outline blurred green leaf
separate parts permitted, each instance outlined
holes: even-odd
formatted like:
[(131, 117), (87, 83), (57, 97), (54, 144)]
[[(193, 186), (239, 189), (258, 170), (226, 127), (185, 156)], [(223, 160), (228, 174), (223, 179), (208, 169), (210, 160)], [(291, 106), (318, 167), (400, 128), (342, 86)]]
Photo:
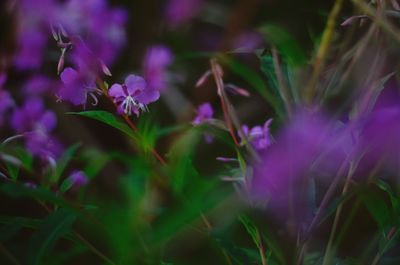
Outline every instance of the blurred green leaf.
[(77, 216), (72, 212), (65, 209), (59, 209), (48, 216), (40, 226), (38, 231), (33, 234), (29, 242), (29, 253), (27, 259), (28, 264), (42, 264), (42, 260), (45, 254), (48, 253), (60, 237), (67, 233)]
[(82, 155), (83, 161), (87, 161), (83, 170), (85, 174), (89, 179), (93, 179), (106, 165), (112, 158), (112, 155), (110, 154), (105, 153), (95, 149), (87, 149), (82, 152)]
[(51, 203), (55, 205), (67, 207), (71, 207), (64, 199), (52, 192), (42, 187), (33, 188), (27, 187), (22, 184), (9, 182), (7, 183), (0, 184), (0, 192), (10, 197), (15, 198), (32, 198)]
[(266, 41), (271, 43), (276, 46), (279, 51), (282, 55), (284, 59), (289, 65), (297, 67), (304, 66), (307, 62), (307, 57), (304, 52), (302, 48), (295, 38), (285, 29), (281, 26), (269, 24), (270, 25), (263, 26), (260, 30), (261, 33), (264, 34)]
[(253, 89), (254, 89), (270, 104), (280, 118), (282, 115), (282, 106), (280, 101), (279, 103), (279, 98), (270, 91), (269, 90), (264, 81), (257, 73), (244, 64), (232, 58), (222, 55), (218, 57), (221, 62), (226, 66), (230, 68), (230, 70), (241, 77), (249, 83)]
[(383, 230), (388, 227), (391, 223), (392, 219), (391, 213), (384, 199), (380, 195), (373, 191), (369, 189), (365, 189), (361, 194), (361, 199), (369, 212), (378, 224), (379, 228)]

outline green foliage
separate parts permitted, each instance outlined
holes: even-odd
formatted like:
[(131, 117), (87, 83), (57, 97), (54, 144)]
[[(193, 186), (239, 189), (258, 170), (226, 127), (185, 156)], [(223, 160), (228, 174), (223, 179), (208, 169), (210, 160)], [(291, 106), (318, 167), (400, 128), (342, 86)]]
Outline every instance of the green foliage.
[(27, 258), (27, 264), (42, 264), (42, 261), (46, 253), (48, 253), (60, 237), (66, 233), (67, 233), (73, 223), (76, 219), (76, 215), (69, 211), (65, 209), (60, 209), (50, 214), (40, 226), (38, 230), (33, 234), (29, 242), (29, 252)]
[(109, 112), (105, 111), (85, 111), (81, 112), (70, 112), (66, 114), (77, 115), (87, 117), (104, 123), (122, 132), (130, 137), (135, 138), (137, 138), (137, 135), (133, 132), (129, 126), (124, 123), (116, 118), (115, 115)]

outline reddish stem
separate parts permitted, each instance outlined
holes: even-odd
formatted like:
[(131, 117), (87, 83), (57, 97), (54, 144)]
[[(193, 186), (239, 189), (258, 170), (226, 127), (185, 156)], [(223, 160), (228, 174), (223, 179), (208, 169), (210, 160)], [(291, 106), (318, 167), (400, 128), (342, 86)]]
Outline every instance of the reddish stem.
[(225, 121), (226, 125), (228, 128), (235, 145), (240, 146), (239, 142), (237, 139), (228, 110), (224, 97), (224, 86), (222, 78), (220, 72), (218, 68), (219, 67), (215, 59), (211, 59), (211, 65), (212, 71), (217, 87), (219, 98), (220, 96), (221, 107), (223, 111)]

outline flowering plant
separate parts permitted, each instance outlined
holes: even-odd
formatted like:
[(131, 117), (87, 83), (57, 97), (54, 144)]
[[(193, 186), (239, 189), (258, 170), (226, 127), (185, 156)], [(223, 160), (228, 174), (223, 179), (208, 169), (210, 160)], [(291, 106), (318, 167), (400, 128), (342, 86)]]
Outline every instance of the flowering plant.
[(352, 4), (339, 0), (328, 3), (300, 1), (289, 9), (280, 1), (240, 1), (230, 4), (225, 1), (168, 0), (156, 7), (147, 1), (69, 0), (7, 0), (0, 3), (2, 41), (0, 47), (0, 192), (3, 201), (0, 214), (0, 264), (188, 264), (311, 264), (399, 264), (400, 197), (399, 193), (400, 109), (397, 42), (400, 30), (397, 24), (400, 8), (398, 1), (370, 1), (352, 0)]

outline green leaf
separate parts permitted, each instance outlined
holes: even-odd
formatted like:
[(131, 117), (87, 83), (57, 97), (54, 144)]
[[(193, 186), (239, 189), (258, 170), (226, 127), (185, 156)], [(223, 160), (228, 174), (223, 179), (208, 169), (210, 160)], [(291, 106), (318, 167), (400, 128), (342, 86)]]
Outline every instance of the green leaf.
[(372, 216), (375, 220), (380, 228), (383, 230), (388, 227), (391, 223), (391, 213), (384, 199), (376, 193), (370, 190), (371, 189), (366, 189), (365, 191), (361, 193), (361, 198), (367, 209)]
[(295, 38), (287, 31), (284, 28), (277, 25), (270, 25), (265, 26), (261, 28), (260, 32), (265, 35), (266, 40), (276, 46), (277, 48), (284, 58), (284, 59), (289, 65), (297, 67), (304, 66), (307, 62), (307, 57), (304, 52), (302, 48)]
[(250, 219), (243, 215), (239, 217), (239, 220), (243, 225), (250, 236), (252, 237), (253, 241), (257, 247), (261, 245), (262, 241), (261, 243), (259, 239), (259, 232), (256, 226), (252, 223)]
[(137, 138), (138, 136), (137, 134), (132, 131), (130, 127), (116, 118), (112, 113), (105, 111), (85, 111), (81, 112), (70, 112), (66, 114), (78, 115), (90, 118), (104, 123), (120, 131), (133, 138)]
[(89, 179), (93, 179), (104, 167), (112, 158), (112, 155), (104, 153), (98, 150), (94, 149), (88, 149), (84, 151), (83, 150), (82, 157), (85, 162), (86, 160), (86, 164), (83, 170), (85, 174)]
[(31, 238), (29, 242), (29, 246), (28, 263), (33, 265), (40, 264), (45, 254), (48, 253), (60, 237), (67, 233), (77, 216), (73, 213), (65, 209), (59, 209), (48, 216), (42, 224), (39, 229)]
[(241, 77), (249, 83), (251, 87), (257, 91), (272, 107), (280, 118), (283, 115), (281, 103), (279, 102), (279, 98), (274, 95), (269, 89), (266, 85), (263, 79), (254, 71), (244, 64), (232, 58), (227, 57), (222, 55), (218, 57), (221, 62), (226, 66), (230, 68), (230, 70)]
[(61, 206), (68, 207), (72, 208), (63, 198), (48, 190), (41, 187), (33, 188), (25, 187), (27, 186), (17, 183), (7, 182), (9, 183), (4, 183), (0, 185), (0, 192), (10, 197), (15, 198), (32, 198), (51, 203), (55, 205)]

